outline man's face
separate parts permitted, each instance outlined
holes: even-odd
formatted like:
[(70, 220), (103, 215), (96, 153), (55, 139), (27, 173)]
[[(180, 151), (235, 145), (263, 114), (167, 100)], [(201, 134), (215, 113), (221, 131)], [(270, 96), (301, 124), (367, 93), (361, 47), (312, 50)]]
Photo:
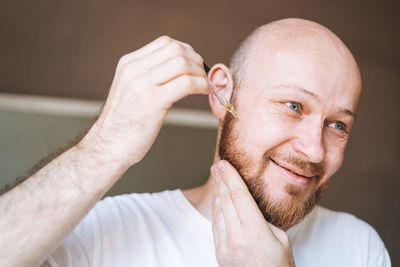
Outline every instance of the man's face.
[(271, 55), (252, 60), (248, 67), (241, 87), (235, 89), (234, 104), (238, 114), (238, 119), (234, 119), (230, 114), (226, 115), (223, 123), (219, 147), (220, 157), (229, 161), (239, 172), (267, 220), (278, 227), (285, 230), (297, 223), (312, 209), (321, 196), (330, 178), (341, 166), (350, 128), (353, 122), (353, 116), (360, 93), (360, 84), (358, 72), (353, 70), (351, 64), (336, 56), (327, 56), (325, 51), (317, 51), (281, 49)]

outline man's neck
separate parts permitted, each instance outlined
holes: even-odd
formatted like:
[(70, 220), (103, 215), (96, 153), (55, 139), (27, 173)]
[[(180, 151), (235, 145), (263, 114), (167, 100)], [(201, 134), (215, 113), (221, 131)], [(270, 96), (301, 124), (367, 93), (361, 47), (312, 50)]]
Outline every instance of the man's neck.
[(212, 210), (211, 212), (212, 207), (213, 191), (212, 184), (210, 176), (206, 183), (198, 187), (182, 190), (182, 191), (184, 195), (197, 210), (205, 217), (210, 221), (212, 221)]

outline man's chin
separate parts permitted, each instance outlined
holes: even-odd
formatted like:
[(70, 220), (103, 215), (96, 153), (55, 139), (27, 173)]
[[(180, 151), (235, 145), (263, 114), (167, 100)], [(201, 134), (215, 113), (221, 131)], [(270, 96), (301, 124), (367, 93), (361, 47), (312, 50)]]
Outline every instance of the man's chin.
[(263, 192), (262, 196), (258, 195), (258, 199), (256, 201), (266, 220), (277, 227), (285, 231), (302, 220), (314, 207), (321, 197), (328, 184), (325, 184), (318, 188), (305, 188), (296, 186), (294, 187), (290, 184), (286, 184), (281, 192)]
[(264, 205), (263, 209), (263, 213), (266, 220), (272, 224), (283, 230), (287, 230), (287, 229), (301, 221), (304, 217), (306, 212), (303, 205), (299, 201), (295, 200), (291, 196), (287, 195), (287, 196), (280, 199), (272, 200), (272, 199), (268, 201), (269, 204)]
[[(283, 178), (278, 176), (276, 177), (269, 176), (270, 177), (270, 181), (263, 179), (264, 186), (263, 194), (269, 197), (270, 201), (277, 202), (281, 201), (288, 202), (303, 202), (307, 200), (316, 190), (315, 181), (312, 181), (308, 186), (298, 185), (287, 181)], [(271, 180), (274, 180), (275, 177), (275, 183), (271, 183)], [(264, 175), (268, 176), (268, 174)]]
[(275, 194), (272, 196), (270, 196), (270, 200), (268, 200), (272, 203), (287, 203), (287, 205), (297, 205), (305, 201), (309, 198), (309, 194), (307, 192), (307, 194), (303, 192), (301, 193), (297, 192), (293, 193), (292, 191), (283, 190), (277, 194)]
[(284, 186), (283, 191), (284, 196), (293, 201), (295, 201), (302, 202), (307, 200), (313, 192), (313, 186), (311, 185), (307, 187), (298, 186), (294, 184), (289, 183)]

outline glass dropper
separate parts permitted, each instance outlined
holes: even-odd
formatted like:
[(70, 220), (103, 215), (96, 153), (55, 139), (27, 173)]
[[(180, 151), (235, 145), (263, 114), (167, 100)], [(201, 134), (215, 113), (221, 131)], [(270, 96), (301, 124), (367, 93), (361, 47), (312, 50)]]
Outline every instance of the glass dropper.
[[(229, 112), (236, 118), (237, 118), (237, 114), (232, 104), (230, 104), (230, 102), (226, 100), (224, 96), (220, 95), (218, 91), (212, 82), (208, 79), (207, 79), (210, 86), (214, 95), (218, 100), (226, 109)], [(210, 70), (210, 69), (203, 61), (203, 65), (206, 73), (207, 75)]]

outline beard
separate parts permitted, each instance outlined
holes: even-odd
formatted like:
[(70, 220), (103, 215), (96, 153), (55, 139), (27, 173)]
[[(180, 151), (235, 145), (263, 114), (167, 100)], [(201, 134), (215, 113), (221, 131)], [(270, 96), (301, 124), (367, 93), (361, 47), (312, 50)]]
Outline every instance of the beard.
[(219, 142), (218, 149), (220, 158), (228, 161), (238, 172), (244, 181), (257, 204), (264, 217), (268, 222), (285, 231), (302, 220), (313, 208), (322, 196), (328, 184), (329, 183), (325, 182), (316, 188), (313, 188), (312, 191), (307, 193), (307, 188), (302, 187), (289, 183), (285, 185), (284, 189), (288, 196), (286, 196), (277, 200), (271, 195), (267, 177), (264, 182), (262, 175), (269, 164), (271, 164), (270, 160), (280, 160), (277, 162), (285, 162), (302, 169), (306, 170), (314, 175), (311, 179), (315, 179), (317, 183), (323, 175), (323, 170), (322, 165), (306, 161), (300, 157), (293, 154), (285, 154), (272, 150), (266, 151), (260, 160), (260, 164), (256, 172), (250, 167), (257, 163), (251, 156), (239, 147), (238, 140), (238, 133), (234, 126), (235, 122), (234, 117), (227, 113), (224, 119)]

